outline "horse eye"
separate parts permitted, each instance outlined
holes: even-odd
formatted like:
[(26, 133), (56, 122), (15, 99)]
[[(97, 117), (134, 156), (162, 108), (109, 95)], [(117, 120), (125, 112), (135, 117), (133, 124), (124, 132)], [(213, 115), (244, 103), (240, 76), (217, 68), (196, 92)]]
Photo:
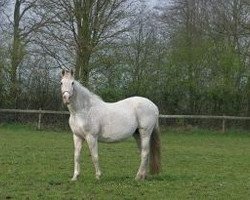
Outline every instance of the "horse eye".
[(74, 82), (72, 82), (72, 85), (74, 85)]
[(60, 82), (61, 85), (64, 83)]

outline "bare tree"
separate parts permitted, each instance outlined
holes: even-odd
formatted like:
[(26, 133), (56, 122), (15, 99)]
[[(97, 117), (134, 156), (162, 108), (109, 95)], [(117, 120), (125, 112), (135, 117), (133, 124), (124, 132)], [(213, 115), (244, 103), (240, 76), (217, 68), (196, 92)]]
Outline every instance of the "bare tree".
[(45, 13), (40, 12), (41, 6), (39, 5), (37, 0), (16, 0), (9, 3), (14, 3), (14, 7), (10, 6), (3, 10), (4, 16), (8, 20), (9, 24), (8, 26), (4, 27), (6, 34), (7, 32), (12, 36), (12, 40), (10, 46), (10, 59), (11, 59), (9, 72), (10, 76), (11, 90), (11, 95), (14, 100), (14, 104), (18, 103), (17, 99), (19, 95), (20, 91), (19, 83), (20, 77), (19, 69), (24, 57), (28, 54), (27, 49), (28, 44), (31, 44), (33, 39), (33, 34), (37, 33), (43, 27), (52, 20), (47, 18)]
[(74, 45), (75, 57), (75, 62), (74, 62), (76, 74), (76, 78), (87, 84), (89, 79), (91, 55), (98, 50), (99, 45), (105, 42), (115, 40), (121, 34), (127, 31), (129, 27), (129, 21), (127, 20), (130, 4), (129, 0), (75, 0), (71, 1), (61, 0), (57, 1), (51, 0), (49, 6), (53, 6), (56, 10), (52, 11), (57, 13), (58, 25), (60, 25), (59, 29), (64, 30), (67, 35), (68, 36), (63, 38), (59, 35), (55, 34), (55, 30), (50, 30), (48, 34), (65, 45)]

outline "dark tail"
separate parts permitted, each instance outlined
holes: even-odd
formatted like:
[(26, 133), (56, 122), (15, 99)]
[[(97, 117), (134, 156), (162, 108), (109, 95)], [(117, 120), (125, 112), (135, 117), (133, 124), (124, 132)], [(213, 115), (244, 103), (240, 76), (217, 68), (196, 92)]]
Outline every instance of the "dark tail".
[(160, 172), (161, 166), (161, 152), (160, 137), (158, 121), (157, 121), (156, 125), (152, 133), (150, 141), (150, 173), (153, 174), (158, 174)]

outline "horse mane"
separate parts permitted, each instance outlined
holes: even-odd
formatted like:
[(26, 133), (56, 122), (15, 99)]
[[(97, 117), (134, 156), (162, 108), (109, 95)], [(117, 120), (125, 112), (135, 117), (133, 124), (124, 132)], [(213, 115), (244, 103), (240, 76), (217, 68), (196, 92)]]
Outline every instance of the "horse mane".
[(77, 84), (75, 84), (77, 88), (78, 87), (80, 90), (81, 91), (88, 96), (89, 96), (92, 102), (90, 103), (94, 104), (103, 102), (103, 99), (99, 96), (92, 92), (87, 88), (85, 87), (79, 82), (75, 80), (74, 82)]

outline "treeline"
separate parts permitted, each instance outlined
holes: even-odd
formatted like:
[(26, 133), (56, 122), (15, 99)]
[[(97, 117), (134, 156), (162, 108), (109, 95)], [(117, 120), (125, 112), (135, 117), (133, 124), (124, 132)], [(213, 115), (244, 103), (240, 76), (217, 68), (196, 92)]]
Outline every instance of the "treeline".
[(233, 115), (250, 116), (250, 0), (183, 0), (159, 1), (152, 9), (146, 1), (117, 0), (2, 0), (0, 3), (0, 77), (0, 107), (38, 109), (63, 109), (60, 94), (59, 74), (61, 68), (74, 68), (78, 80), (107, 101), (116, 101), (134, 95), (140, 95), (150, 98), (159, 106), (162, 113), (173, 114), (196, 114)]

